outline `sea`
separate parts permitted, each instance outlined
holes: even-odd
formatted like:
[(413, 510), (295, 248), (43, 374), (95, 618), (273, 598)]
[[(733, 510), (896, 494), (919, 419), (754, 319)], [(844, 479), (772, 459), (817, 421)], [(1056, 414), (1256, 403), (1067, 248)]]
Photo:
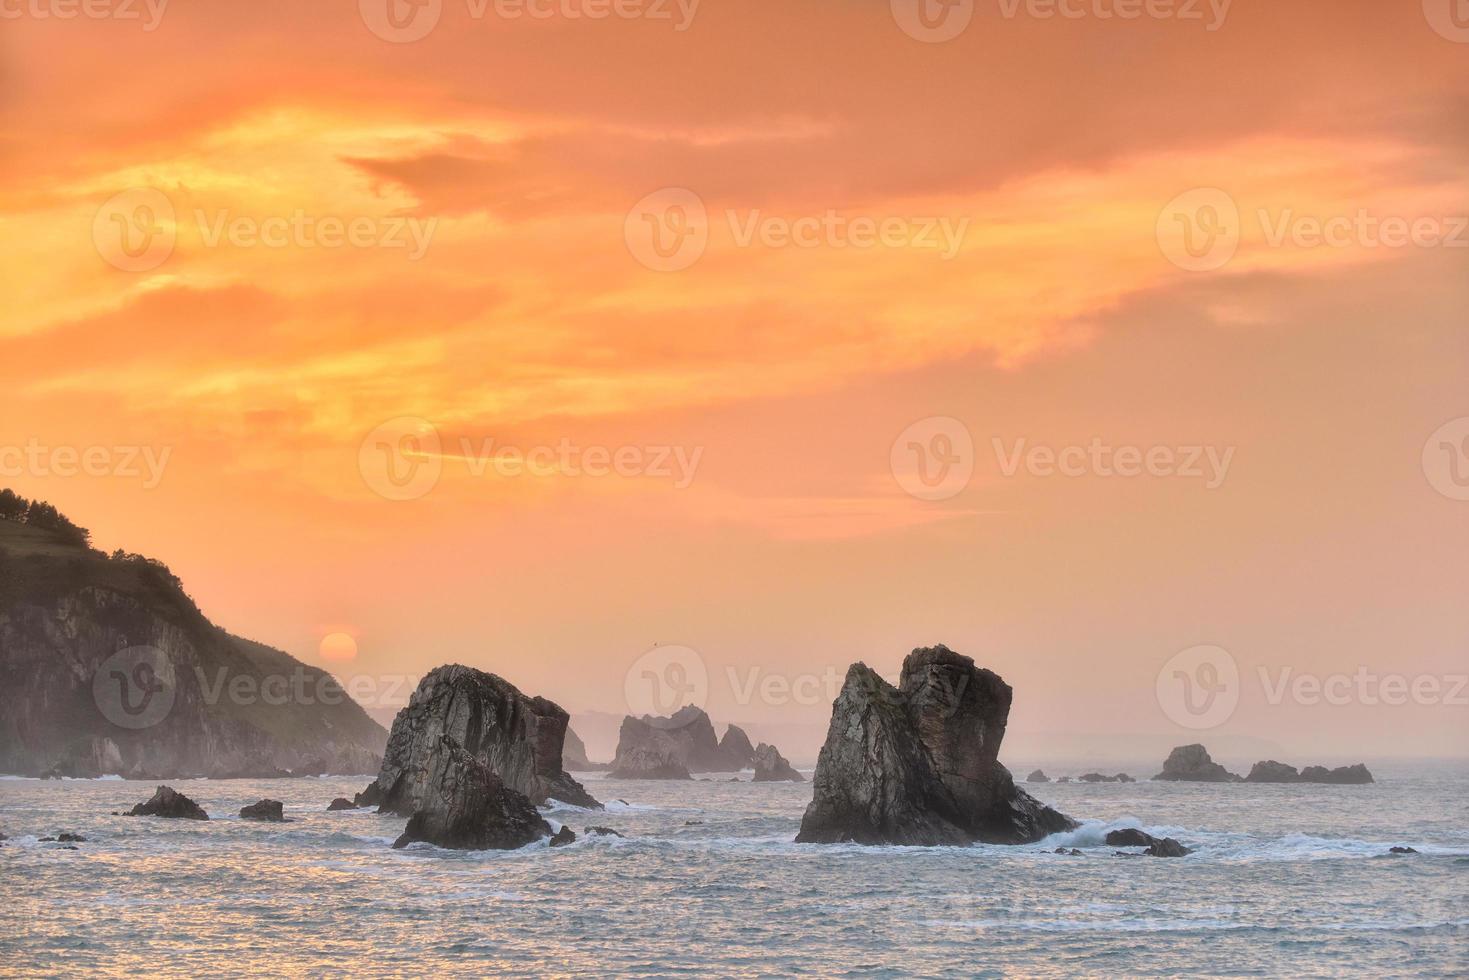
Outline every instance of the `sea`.
[[(424, 845), (391, 849), (406, 821), (365, 810), (326, 812), (330, 800), (362, 790), (371, 777), (169, 782), (207, 810), (209, 822), (112, 816), (151, 796), (154, 783), (0, 778), (0, 974), (8, 977), (421, 976), (832, 977), (1292, 976), (1469, 977), (1469, 767), (1462, 763), (1372, 763), (1378, 782), (1364, 786), (1052, 783), (1027, 787), (1084, 825), (1033, 845), (944, 848), (793, 844), (811, 786), (716, 776), (690, 782), (632, 782), (578, 774), (606, 810), (552, 806), (547, 819), (583, 836), (567, 848), (534, 844), (513, 852), (451, 852)], [(1184, 858), (1120, 857), (1102, 838), (1119, 827), (1138, 827), (1196, 848)], [(241, 821), (238, 809), (265, 797), (284, 801), (288, 824)], [(60, 831), (86, 837), (75, 845), (40, 840)], [(586, 835), (593, 824), (615, 828), (622, 837)]]

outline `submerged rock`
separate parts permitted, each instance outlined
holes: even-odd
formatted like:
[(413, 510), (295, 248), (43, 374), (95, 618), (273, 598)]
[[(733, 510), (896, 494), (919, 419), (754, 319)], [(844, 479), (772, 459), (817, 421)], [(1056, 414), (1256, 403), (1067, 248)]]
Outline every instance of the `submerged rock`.
[(1026, 778), (1026, 783), (1049, 783), (1051, 780), (1042, 770), (1038, 769), (1031, 772)]
[(1154, 842), (1148, 847), (1145, 853), (1151, 856), (1162, 857), (1184, 857), (1192, 851), (1173, 838), (1165, 838)]
[(585, 828), (584, 832), (589, 835), (596, 836), (610, 836), (620, 838), (624, 838), (623, 834), (611, 828), (603, 826), (591, 826)]
[(239, 816), (243, 819), (274, 822), (285, 822), (282, 802), (269, 799), (263, 799), (255, 803), (242, 808), (239, 812)]
[(356, 804), (352, 801), (341, 797), (336, 798), (328, 805), (327, 810), (329, 812), (353, 809), (357, 808)]
[(207, 820), (208, 816), (197, 803), (167, 786), (159, 786), (153, 796), (147, 801), (134, 806), (126, 815), (133, 816), (153, 816), (180, 819)]
[(395, 719), (377, 780), (355, 798), (358, 806), (379, 805), (381, 812), (407, 815), (420, 808), (442, 736), (446, 736), (497, 775), (511, 789), (538, 805), (553, 799), (573, 805), (600, 808), (600, 804), (562, 768), (562, 750), (569, 717), (561, 707), (544, 698), (526, 696), (506, 680), (483, 671), (458, 665), (437, 668), (423, 678), (408, 704)]
[(1392, 846), (1389, 850), (1390, 853), (1395, 854), (1415, 854), (1419, 853), (1416, 849), (1406, 846)]
[(551, 838), (549, 842), (549, 847), (558, 847), (567, 845), (575, 842), (578, 838), (573, 831), (567, 826), (562, 826)]
[(1163, 771), (1152, 778), (1162, 781), (1232, 782), (1241, 782), (1241, 777), (1228, 771), (1220, 764), (1213, 762), (1204, 746), (1198, 743), (1174, 748), (1165, 762)]
[(514, 849), (552, 834), (549, 826), (526, 796), (510, 787), (493, 771), (451, 737), (440, 734), (429, 756), (419, 784), (418, 805), (393, 847), (398, 849), (422, 840), (440, 847), (465, 850)]
[(753, 782), (769, 781), (805, 782), (804, 778), (773, 746), (762, 742), (755, 751)]
[(815, 770), (813, 800), (804, 815), (797, 841), (811, 843), (915, 844), (1028, 843), (1077, 826), (1071, 819), (1039, 802), (1015, 785), (1010, 773), (997, 760), (1013, 696), (1012, 689), (993, 672), (976, 667), (971, 659), (942, 646), (916, 649), (904, 660), (899, 687), (895, 688), (862, 663), (852, 665), (834, 705), (829, 730)]

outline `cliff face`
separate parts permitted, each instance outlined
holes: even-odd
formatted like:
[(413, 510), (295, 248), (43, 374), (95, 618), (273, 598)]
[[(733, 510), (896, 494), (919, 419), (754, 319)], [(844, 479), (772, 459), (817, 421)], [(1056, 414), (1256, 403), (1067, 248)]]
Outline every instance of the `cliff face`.
[(209, 622), (163, 565), (135, 556), (108, 557), (45, 532), (0, 520), (0, 665), (7, 682), (0, 686), (0, 773), (176, 778), (375, 772), (387, 734), (326, 673), (262, 645), (235, 637)]
[(915, 650), (904, 662), (899, 686), (895, 688), (863, 664), (853, 664), (834, 706), (827, 739), (820, 754), (813, 782), (813, 800), (803, 818), (797, 842), (931, 845), (973, 843), (1025, 843), (1076, 826), (1072, 820), (1039, 802), (1014, 784), (1011, 774), (997, 761), (1013, 693), (995, 673), (975, 667), (973, 661), (941, 646)]
[(410, 816), (425, 799), (444, 736), (500, 778), (506, 786), (540, 805), (550, 799), (581, 806), (601, 806), (563, 768), (563, 746), (570, 716), (561, 707), (542, 697), (529, 697), (499, 676), (457, 664), (436, 668), (421, 681), (410, 702), (395, 719), (377, 779), (358, 797), (361, 805), (379, 804), (384, 811)]

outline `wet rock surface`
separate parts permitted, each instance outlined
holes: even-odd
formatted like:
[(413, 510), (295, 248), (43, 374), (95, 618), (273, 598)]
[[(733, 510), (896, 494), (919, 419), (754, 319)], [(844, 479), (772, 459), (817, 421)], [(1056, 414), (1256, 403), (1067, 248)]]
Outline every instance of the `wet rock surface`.
[(358, 806), (379, 806), (382, 811), (405, 816), (421, 808), (443, 736), (448, 738), (494, 773), (510, 788), (538, 805), (553, 799), (574, 805), (600, 808), (600, 804), (562, 768), (562, 753), (569, 717), (563, 709), (545, 698), (526, 696), (509, 682), (493, 674), (459, 665), (437, 668), (424, 677), (409, 702), (394, 721), (379, 774), (372, 784), (355, 798)]
[(833, 708), (832, 718), (814, 777), (813, 800), (803, 818), (797, 841), (811, 843), (923, 844), (1026, 843), (1077, 826), (1071, 819), (1038, 801), (1016, 786), (1010, 773), (997, 760), (1014, 692), (993, 672), (976, 667), (971, 659), (942, 646), (916, 649), (905, 660), (897, 689), (864, 664), (853, 664)]
[(551, 835), (551, 829), (526, 796), (507, 785), (496, 773), (447, 735), (440, 735), (426, 763), (418, 797), (419, 803), (393, 848), (402, 848), (413, 842), (425, 842), (446, 848), (467, 850), (514, 849)]
[(153, 816), (176, 819), (208, 820), (208, 816), (200, 806), (189, 798), (167, 786), (159, 786), (150, 799), (133, 807), (126, 815), (133, 816)]
[(286, 822), (281, 801), (266, 799), (262, 799), (256, 803), (244, 807), (238, 812), (241, 819), (272, 822)]

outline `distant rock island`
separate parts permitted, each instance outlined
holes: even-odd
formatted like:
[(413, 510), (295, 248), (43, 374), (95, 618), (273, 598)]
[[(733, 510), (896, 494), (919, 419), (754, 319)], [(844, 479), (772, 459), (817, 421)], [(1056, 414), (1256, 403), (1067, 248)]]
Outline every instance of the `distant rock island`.
[(1228, 782), (1240, 782), (1241, 777), (1226, 770), (1224, 766), (1214, 762), (1203, 745), (1195, 743), (1174, 748), (1164, 763), (1163, 771), (1152, 778), (1157, 781)]
[(509, 682), (493, 674), (458, 664), (438, 667), (423, 678), (406, 707), (395, 717), (379, 775), (355, 800), (359, 806), (380, 806), (380, 811), (409, 816), (420, 808), (431, 792), (439, 792), (433, 780), (450, 778), (440, 771), (447, 740), (489, 770), (508, 787), (537, 805), (553, 800), (584, 807), (602, 806), (564, 770), (562, 753), (569, 717), (564, 709), (545, 698), (527, 696)]
[(693, 772), (736, 772), (757, 766), (757, 752), (744, 731), (736, 725), (729, 724), (722, 739), (716, 740), (713, 725), (707, 713), (697, 706), (687, 705), (668, 717), (644, 715), (640, 718), (625, 716), (620, 729), (617, 751), (609, 774), (615, 779), (691, 779)]
[(378, 769), (387, 733), (356, 704), (330, 675), (271, 648), (234, 636), (209, 621), (162, 562), (118, 551), (109, 556), (91, 547), (88, 533), (48, 505), (0, 489), (0, 666), (6, 681), (0, 688), (0, 773), (84, 777), (119, 775), (132, 778), (239, 777), (372, 773)]
[(1260, 783), (1312, 783), (1345, 785), (1374, 783), (1373, 776), (1363, 763), (1329, 769), (1323, 766), (1309, 766), (1299, 772), (1292, 766), (1271, 760), (1266, 760), (1255, 764), (1245, 778), (1245, 782)]
[(835, 703), (826, 741), (821, 751), (814, 778), (814, 797), (803, 818), (796, 842), (931, 845), (960, 845), (978, 842), (1013, 844), (1033, 842), (1058, 831), (1074, 829), (1078, 824), (1019, 789), (998, 757), (1014, 692), (999, 676), (944, 646), (916, 649), (905, 659), (896, 689), (863, 663), (851, 665)]
[(1298, 772), (1295, 767), (1272, 760), (1257, 762), (1245, 778), (1228, 771), (1221, 765), (1213, 761), (1202, 744), (1193, 744), (1174, 748), (1164, 764), (1163, 771), (1153, 779), (1167, 781), (1282, 783), (1307, 783), (1344, 785), (1373, 783), (1374, 778), (1363, 763), (1330, 769), (1323, 766), (1310, 766)]
[(756, 749), (754, 755), (754, 782), (782, 781), (804, 782), (804, 778), (778, 751), (774, 746), (762, 742)]

